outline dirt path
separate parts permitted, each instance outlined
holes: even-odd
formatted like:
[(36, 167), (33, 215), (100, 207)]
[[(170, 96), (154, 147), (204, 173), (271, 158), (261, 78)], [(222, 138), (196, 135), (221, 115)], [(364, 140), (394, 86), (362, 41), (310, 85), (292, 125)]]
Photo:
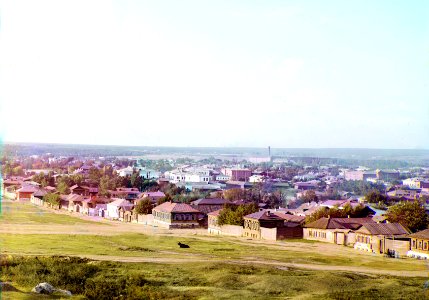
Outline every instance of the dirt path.
[[(371, 275), (382, 275), (406, 277), (428, 277), (428, 271), (397, 271), (393, 270), (371, 269), (366, 267), (344, 266), (331, 265), (313, 264), (291, 263), (282, 262), (271, 260), (255, 260), (243, 258), (239, 260), (229, 259), (200, 257), (197, 255), (190, 254), (182, 258), (152, 257), (129, 257), (119, 256), (97, 255), (69, 255), (99, 261), (111, 261), (129, 263), (150, 263), (173, 264), (196, 263), (200, 262), (204, 264), (208, 262), (243, 265), (252, 265), (273, 266), (286, 271), (290, 268), (324, 271), (329, 271), (350, 272)], [(32, 256), (43, 256), (43, 254), (29, 254)], [(17, 253), (7, 253), (14, 255), (20, 255)]]

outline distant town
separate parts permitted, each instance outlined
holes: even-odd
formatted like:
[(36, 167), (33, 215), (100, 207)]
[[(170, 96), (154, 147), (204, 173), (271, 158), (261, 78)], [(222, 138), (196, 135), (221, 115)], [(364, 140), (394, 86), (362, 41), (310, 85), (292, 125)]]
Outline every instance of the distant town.
[[(206, 230), (207, 235), (246, 237), (249, 243), (259, 240), (274, 241), (292, 239), (303, 239), (331, 243), (385, 256), (429, 259), (429, 168), (426, 162), (405, 164), (392, 160), (390, 164), (395, 168), (374, 168), (375, 161), (367, 160), (368, 164), (358, 165), (362, 160), (328, 158), (273, 156), (273, 149), (267, 147), (265, 155), (249, 158), (222, 159), (214, 156), (196, 159), (186, 154), (172, 158), (148, 158), (142, 156), (129, 156), (92, 154), (62, 155), (55, 153), (21, 154), (17, 151), (6, 151), (1, 161), (2, 177), (1, 192), (3, 198), (55, 210), (92, 217), (95, 221), (105, 219), (121, 222), (135, 223), (147, 227), (170, 229), (193, 229)], [(389, 166), (387, 161), (377, 162)]]

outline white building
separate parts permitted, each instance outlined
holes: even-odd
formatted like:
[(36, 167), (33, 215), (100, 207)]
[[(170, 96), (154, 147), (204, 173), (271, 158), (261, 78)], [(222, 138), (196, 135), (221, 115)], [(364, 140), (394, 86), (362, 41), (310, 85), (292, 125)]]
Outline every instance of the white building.
[(402, 181), (403, 185), (408, 186), (410, 188), (415, 189), (419, 189), (421, 187), (420, 184), (420, 183), (422, 180), (418, 178), (408, 178)]
[(216, 175), (215, 178), (216, 181), (228, 181), (230, 180), (230, 176), (225, 175), (221, 173), (221, 174)]
[(185, 182), (189, 182), (198, 183), (203, 182), (208, 183), (210, 180), (209, 172), (187, 172), (179, 170), (174, 170), (165, 173), (166, 178), (168, 178), (172, 183)]
[(129, 166), (128, 167), (118, 170), (117, 171), (118, 175), (122, 177), (124, 177), (128, 175), (130, 176), (132, 175), (134, 170), (133, 167)]
[(130, 202), (124, 199), (116, 199), (112, 202), (107, 204), (107, 217), (111, 219), (118, 219), (119, 217), (119, 210), (127, 211), (131, 210), (134, 205)]
[(161, 173), (155, 170), (151, 169), (141, 168), (143, 169), (139, 169), (140, 175), (141, 176), (145, 179), (157, 179), (159, 178)]
[(260, 175), (253, 175), (251, 176), (250, 176), (248, 181), (251, 183), (256, 183), (265, 181), (264, 180), (264, 176)]

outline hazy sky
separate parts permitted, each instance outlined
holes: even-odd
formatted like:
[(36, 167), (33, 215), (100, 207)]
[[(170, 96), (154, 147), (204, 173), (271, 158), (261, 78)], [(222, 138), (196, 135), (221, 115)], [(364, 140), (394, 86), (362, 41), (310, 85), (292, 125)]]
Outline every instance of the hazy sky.
[(219, 1), (118, 1), (2, 0), (1, 4), (0, 57), (0, 132), (5, 141), (175, 146), (349, 147), (392, 148), (429, 148), (429, 1), (373, 1)]

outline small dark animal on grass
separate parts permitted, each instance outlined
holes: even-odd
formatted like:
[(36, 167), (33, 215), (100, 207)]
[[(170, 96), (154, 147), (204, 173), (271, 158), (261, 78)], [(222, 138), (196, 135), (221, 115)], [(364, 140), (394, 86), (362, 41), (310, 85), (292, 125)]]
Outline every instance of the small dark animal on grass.
[(189, 245), (181, 243), (180, 241), (178, 244), (180, 248), (190, 248)]

